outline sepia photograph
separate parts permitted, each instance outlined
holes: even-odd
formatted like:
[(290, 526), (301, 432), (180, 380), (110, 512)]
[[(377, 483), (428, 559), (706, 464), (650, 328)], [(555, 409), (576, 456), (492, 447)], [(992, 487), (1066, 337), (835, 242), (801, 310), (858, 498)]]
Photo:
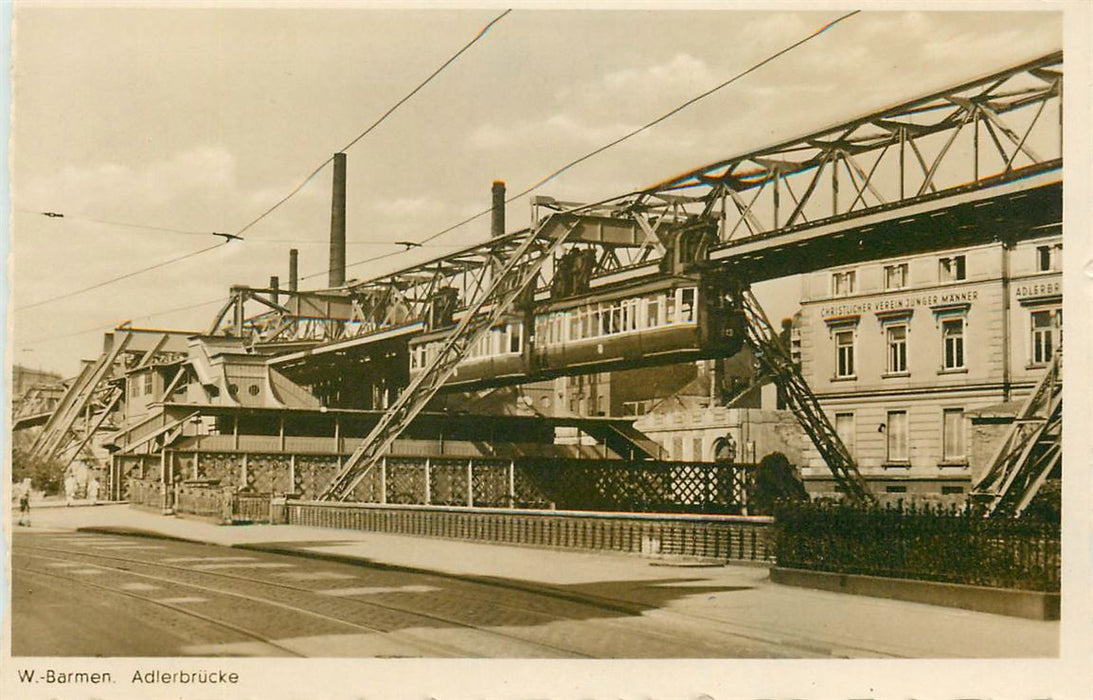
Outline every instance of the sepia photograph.
[[(1090, 350), (1083, 309), (1090, 299), (1090, 7), (1081, 2), (834, 5), (402, 5), (356, 2), (15, 2), (5, 8), (9, 49), (5, 456), (6, 587), (2, 687), (8, 698), (133, 697), (1083, 697), (1090, 683)], [(1067, 312), (1067, 410), (1064, 417), (1064, 289), (1076, 310)]]

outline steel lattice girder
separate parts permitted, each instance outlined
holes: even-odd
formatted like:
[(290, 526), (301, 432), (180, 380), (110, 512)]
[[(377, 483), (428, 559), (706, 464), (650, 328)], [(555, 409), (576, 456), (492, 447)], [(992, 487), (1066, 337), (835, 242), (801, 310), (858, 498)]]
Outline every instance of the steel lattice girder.
[[(790, 140), (711, 163), (648, 188), (591, 205), (558, 202), (548, 197), (533, 198), (533, 214), (579, 212), (585, 230), (576, 232), (567, 245), (597, 247), (597, 274), (657, 260), (664, 252), (663, 234), (669, 228), (698, 220), (715, 222), (722, 247), (755, 240), (760, 249), (774, 245), (778, 235), (886, 212), (897, 219), (899, 207), (980, 188), (996, 189), (1040, 172), (1061, 170), (1061, 118), (1062, 73), (1062, 52), (1056, 53)], [(357, 304), (365, 315), (320, 317), (288, 313), (267, 305), (262, 314), (245, 319), (242, 331), (223, 320), (233, 303), (242, 304), (268, 289), (242, 293), (221, 311), (212, 331), (249, 336), (251, 344), (297, 341), (324, 342), (356, 337), (423, 318), (431, 292), (443, 286), (457, 287), (464, 304), (487, 285), (499, 262), (525, 242), (533, 229), (525, 229), (419, 264), (326, 292), (296, 292), (300, 295), (320, 294), (372, 301)], [(545, 289), (553, 273), (548, 260), (535, 287)], [(326, 325), (314, 323), (321, 317), (334, 322)]]

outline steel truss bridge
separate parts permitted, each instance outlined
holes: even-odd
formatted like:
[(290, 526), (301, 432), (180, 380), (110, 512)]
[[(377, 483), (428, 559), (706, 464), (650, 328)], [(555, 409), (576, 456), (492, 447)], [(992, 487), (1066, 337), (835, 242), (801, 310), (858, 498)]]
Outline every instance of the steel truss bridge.
[[(790, 140), (721, 160), (634, 192), (589, 204), (533, 198), (533, 225), (429, 261), (338, 288), (312, 292), (235, 286), (207, 332), (237, 338), (281, 368), (305, 378), (339, 367), (368, 364), (376, 370), (405, 362), (405, 340), (437, 326), (436, 312), (441, 301), (449, 307), (445, 322), (454, 325), (426, 368), (404, 384), (387, 413), (333, 481), (323, 498), (344, 500), (455, 371), (472, 346), (506, 315), (578, 291), (592, 294), (618, 284), (702, 269), (733, 281), (723, 288), (727, 301), (748, 319), (746, 341), (777, 385), (848, 497), (866, 501), (870, 497), (853, 461), (751, 293), (750, 284), (838, 265), (994, 241), (1008, 243), (1061, 230), (1063, 58), (1059, 52)], [(1035, 484), (1039, 479), (999, 478), (995, 467), (991, 499), (1014, 484)], [(1025, 468), (1007, 453), (995, 459), (1009, 473)]]

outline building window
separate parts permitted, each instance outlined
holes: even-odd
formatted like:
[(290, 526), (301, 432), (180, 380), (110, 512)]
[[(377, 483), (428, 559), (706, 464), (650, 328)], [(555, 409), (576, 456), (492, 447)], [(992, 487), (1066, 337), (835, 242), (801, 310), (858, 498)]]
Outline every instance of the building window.
[(1036, 250), (1037, 263), (1036, 268), (1038, 272), (1046, 272), (1059, 271), (1061, 268), (1061, 260), (1062, 244), (1038, 246)]
[(900, 485), (898, 486), (886, 486), (885, 490), (887, 493), (898, 494), (907, 493), (907, 487)]
[(153, 392), (153, 375), (150, 371), (142, 375), (143, 387), (143, 395), (151, 395)]
[(1033, 311), (1031, 315), (1032, 344), (1031, 353), (1032, 364), (1039, 365), (1050, 362), (1061, 339), (1059, 334), (1062, 324), (1061, 309)]
[(701, 461), (704, 459), (703, 450), (703, 442), (702, 438), (694, 438), (692, 442), (692, 460), (697, 461)]
[(964, 413), (963, 409), (943, 409), (943, 460), (950, 462), (963, 462), (966, 457), (965, 426)]
[(888, 411), (887, 416), (886, 432), (887, 438), (887, 462), (908, 462), (908, 424), (906, 411)]
[(966, 279), (966, 256), (962, 255), (939, 258), (939, 282), (947, 282), (960, 281)]
[(855, 367), (855, 347), (854, 332), (849, 330), (836, 332), (835, 334), (837, 357), (836, 377), (845, 378), (854, 377)]
[(853, 413), (835, 413), (835, 426), (837, 434), (851, 456), (856, 454), (855, 418)]
[(908, 275), (908, 263), (901, 263), (899, 264), (884, 266), (884, 286), (885, 290), (894, 290), (906, 288)]
[(950, 319), (942, 322), (943, 348), (943, 368), (948, 370), (955, 369), (961, 369), (965, 367), (964, 352), (964, 319)]
[(941, 491), (942, 495), (958, 495), (964, 493), (964, 487), (960, 486), (942, 486)]
[(676, 436), (672, 438), (672, 446), (671, 459), (678, 461), (683, 460), (683, 438), (680, 436)]
[(887, 339), (887, 373), (894, 374), (907, 372), (907, 325), (896, 325), (888, 327), (886, 331)]
[(832, 295), (837, 297), (840, 296), (847, 296), (855, 292), (856, 280), (856, 271), (849, 271), (845, 272), (832, 273)]

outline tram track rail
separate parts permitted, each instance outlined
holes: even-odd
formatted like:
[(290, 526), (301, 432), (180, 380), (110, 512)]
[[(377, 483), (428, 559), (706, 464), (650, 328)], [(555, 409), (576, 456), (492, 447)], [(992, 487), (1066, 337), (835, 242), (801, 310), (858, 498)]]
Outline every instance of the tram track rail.
[[(465, 601), (464, 611), (483, 606), (527, 617), (534, 616), (539, 624), (573, 621), (574, 617), (548, 610), (550, 600), (591, 610), (598, 625), (619, 635), (634, 635), (636, 631), (621, 620), (641, 616), (650, 607), (629, 601), (577, 594), (544, 586), (529, 586), (475, 577), (466, 577), (405, 567), (394, 567), (332, 555), (321, 555), (319, 560), (372, 571), (408, 573), (442, 580), (455, 586), (445, 587), (445, 594)], [(134, 575), (128, 565), (158, 567), (183, 574), (270, 588), (300, 594), (323, 596), (323, 591), (294, 584), (221, 571), (196, 571), (184, 566), (113, 554), (38, 545), (23, 545), (24, 548), (61, 555), (81, 557), (91, 565), (104, 566), (96, 562), (109, 561), (123, 566), (103, 567)], [(518, 635), (484, 628), (453, 617), (372, 600), (345, 597), (337, 599), (357, 607), (416, 617), (427, 623), (441, 623), (547, 651), (553, 656), (597, 658), (596, 654), (583, 652), (571, 645), (562, 646), (538, 639), (533, 635)], [(694, 637), (660, 629), (640, 630), (642, 637), (682, 649), (705, 646), (707, 654), (716, 655), (711, 642), (701, 642)], [(785, 645), (785, 640), (773, 641), (769, 638), (733, 629), (720, 631), (715, 635), (725, 642), (737, 645), (744, 641)], [(528, 597), (517, 605), (499, 596), (484, 598), (467, 589), (477, 586), (499, 589)], [(299, 559), (301, 555), (290, 550), (245, 547), (238, 550)], [(660, 610), (659, 619), (685, 621), (692, 625), (703, 621), (696, 616)], [(817, 644), (794, 644), (803, 653), (810, 656), (818, 654)], [(467, 650), (437, 649), (444, 655), (470, 656)], [(158, 576), (160, 580), (190, 586), (200, 585)], [(394, 635), (398, 632), (377, 628), (372, 631)], [(290, 610), (298, 607), (279, 603)], [(208, 546), (201, 543), (190, 543), (199, 546)]]
[[(287, 583), (216, 571), (196, 571), (187, 567), (129, 557), (22, 544), (21, 549), (42, 551), (60, 555), (81, 557), (89, 565), (122, 574), (202, 591), (206, 593), (228, 596), (309, 616), (356, 629), (363, 632), (387, 635), (398, 641), (418, 647), (431, 647), (425, 655), (466, 657), (471, 655), (465, 648), (414, 639), (406, 639), (398, 630), (368, 625), (331, 616), (305, 607), (192, 582), (136, 571), (128, 566), (112, 566), (100, 563), (104, 560), (127, 565), (166, 569), (189, 575), (230, 581), (323, 597), (321, 602), (329, 602), (321, 591)], [(452, 618), (393, 605), (349, 597), (337, 598), (341, 603), (361, 608), (373, 608), (473, 631), (478, 634), (529, 647), (538, 647), (550, 652), (554, 656), (594, 658), (581, 652), (516, 635), (507, 634), (483, 628)], [(66, 580), (150, 602), (160, 604), (177, 612), (215, 623), (212, 619), (177, 605), (162, 603), (151, 598), (70, 576), (63, 576), (63, 572), (21, 568), (20, 570)], [(263, 635), (225, 624), (220, 625), (264, 642)], [(15, 553), (14, 556), (33, 557), (57, 562), (72, 561), (61, 557)]]

